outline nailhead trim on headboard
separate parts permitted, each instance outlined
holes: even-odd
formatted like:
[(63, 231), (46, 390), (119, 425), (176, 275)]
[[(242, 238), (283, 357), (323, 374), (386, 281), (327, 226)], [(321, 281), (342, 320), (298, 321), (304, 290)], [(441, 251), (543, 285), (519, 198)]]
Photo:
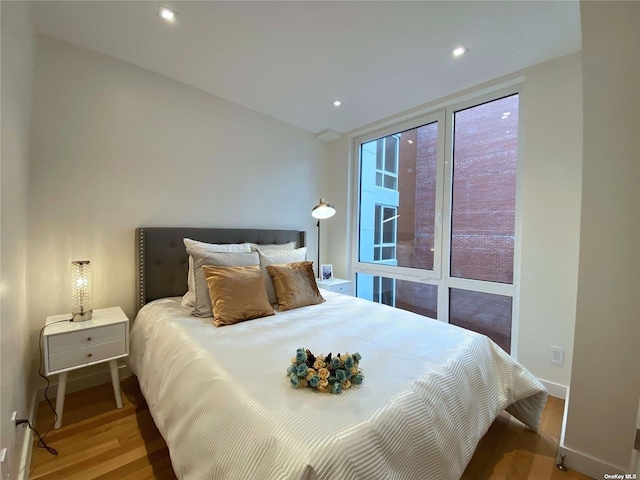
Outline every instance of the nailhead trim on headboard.
[(140, 228), (138, 231), (138, 288), (139, 286), (138, 292), (137, 305), (136, 312), (145, 305), (145, 300), (144, 296), (145, 288), (144, 282), (145, 278), (144, 271), (145, 267), (144, 248), (144, 229)]

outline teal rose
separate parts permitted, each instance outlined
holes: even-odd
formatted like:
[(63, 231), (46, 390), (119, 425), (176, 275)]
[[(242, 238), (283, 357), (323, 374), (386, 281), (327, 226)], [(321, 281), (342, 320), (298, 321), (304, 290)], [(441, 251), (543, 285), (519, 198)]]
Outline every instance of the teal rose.
[(348, 370), (354, 366), (354, 359), (350, 356), (346, 358), (346, 359), (344, 362), (345, 369)]
[(352, 379), (351, 377), (351, 382), (354, 384), (358, 385), (362, 383), (363, 379), (363, 375), (358, 373), (358, 374), (353, 375)]
[(319, 385), (320, 379), (321, 378), (317, 375), (313, 375), (308, 381), (310, 386), (314, 388), (315, 388)]
[(298, 365), (297, 370), (296, 368), (296, 373), (298, 377), (306, 377), (308, 367), (305, 363)]
[(340, 368), (340, 360), (338, 357), (334, 357), (331, 362), (334, 369), (336, 369)]
[(287, 374), (290, 375), (296, 373), (297, 369), (296, 365), (292, 364), (291, 363), (287, 369)]
[(291, 375), (290, 378), (291, 386), (294, 388), (298, 388), (300, 382), (299, 381), (298, 377), (294, 375)]
[(342, 369), (337, 369), (335, 373), (335, 376), (338, 382), (342, 383), (343, 382), (347, 379), (347, 375), (345, 371)]
[(340, 383), (333, 383), (331, 387), (331, 393), (338, 394), (340, 394), (342, 391), (342, 387)]
[(358, 362), (362, 359), (361, 355), (357, 352), (352, 355), (352, 356), (355, 361)]
[(307, 360), (307, 356), (305, 350), (301, 348), (297, 350), (296, 356), (296, 360), (299, 362), (304, 362)]

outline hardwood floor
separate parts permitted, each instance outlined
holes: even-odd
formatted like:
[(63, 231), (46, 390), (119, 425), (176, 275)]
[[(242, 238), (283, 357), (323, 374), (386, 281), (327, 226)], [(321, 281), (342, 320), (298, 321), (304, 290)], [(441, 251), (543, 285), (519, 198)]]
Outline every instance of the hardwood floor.
[[(34, 445), (29, 479), (60, 480), (136, 480), (157, 479), (175, 479), (166, 445), (154, 424), (135, 377), (121, 380), (124, 406), (121, 410), (116, 410), (111, 383), (67, 395), (62, 428), (50, 432), (46, 439), (47, 443), (58, 451), (57, 457)], [(550, 396), (543, 415), (541, 433), (535, 434), (504, 412), (498, 417), (480, 443), (462, 478), (466, 480), (495, 479), (575, 480), (590, 478), (575, 472), (560, 472), (555, 466), (555, 454), (561, 426), (564, 401)], [(38, 407), (36, 426), (42, 434), (54, 422), (54, 416), (46, 402), (41, 402)]]
[(463, 480), (495, 479), (586, 480), (592, 478), (575, 471), (562, 472), (556, 468), (556, 453), (561, 431), (564, 408), (564, 400), (549, 396), (542, 416), (540, 432), (534, 433), (517, 420), (505, 412), (501, 413), (491, 426), (479, 444), (462, 477)]
[[(136, 377), (131, 376), (121, 381), (123, 408), (119, 410), (115, 407), (111, 383), (67, 395), (61, 429), (50, 432), (46, 439), (47, 444), (58, 451), (58, 456), (54, 456), (34, 445), (29, 479), (45, 479), (84, 480), (88, 479), (117, 480), (175, 479), (167, 447), (153, 421), (144, 398), (139, 389)], [(54, 422), (54, 415), (45, 401), (39, 403), (36, 424), (39, 431), (43, 434)]]

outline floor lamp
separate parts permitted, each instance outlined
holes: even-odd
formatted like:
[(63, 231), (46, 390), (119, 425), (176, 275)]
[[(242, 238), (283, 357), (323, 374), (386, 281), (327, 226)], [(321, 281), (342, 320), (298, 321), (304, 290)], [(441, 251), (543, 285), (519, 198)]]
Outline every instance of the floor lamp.
[(329, 218), (333, 216), (336, 212), (335, 208), (331, 205), (325, 202), (325, 200), (321, 198), (319, 204), (314, 207), (312, 211), (312, 216), (318, 220), (317, 225), (318, 238), (317, 247), (318, 250), (317, 255), (317, 264), (318, 278), (321, 279), (320, 256), (320, 220)]

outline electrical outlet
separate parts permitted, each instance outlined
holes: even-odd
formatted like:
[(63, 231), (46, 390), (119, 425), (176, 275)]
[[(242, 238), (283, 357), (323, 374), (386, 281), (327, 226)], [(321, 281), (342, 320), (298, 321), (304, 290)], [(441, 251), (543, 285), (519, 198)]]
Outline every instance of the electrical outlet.
[(554, 364), (559, 365), (563, 365), (564, 363), (564, 349), (561, 347), (551, 345), (551, 363)]

